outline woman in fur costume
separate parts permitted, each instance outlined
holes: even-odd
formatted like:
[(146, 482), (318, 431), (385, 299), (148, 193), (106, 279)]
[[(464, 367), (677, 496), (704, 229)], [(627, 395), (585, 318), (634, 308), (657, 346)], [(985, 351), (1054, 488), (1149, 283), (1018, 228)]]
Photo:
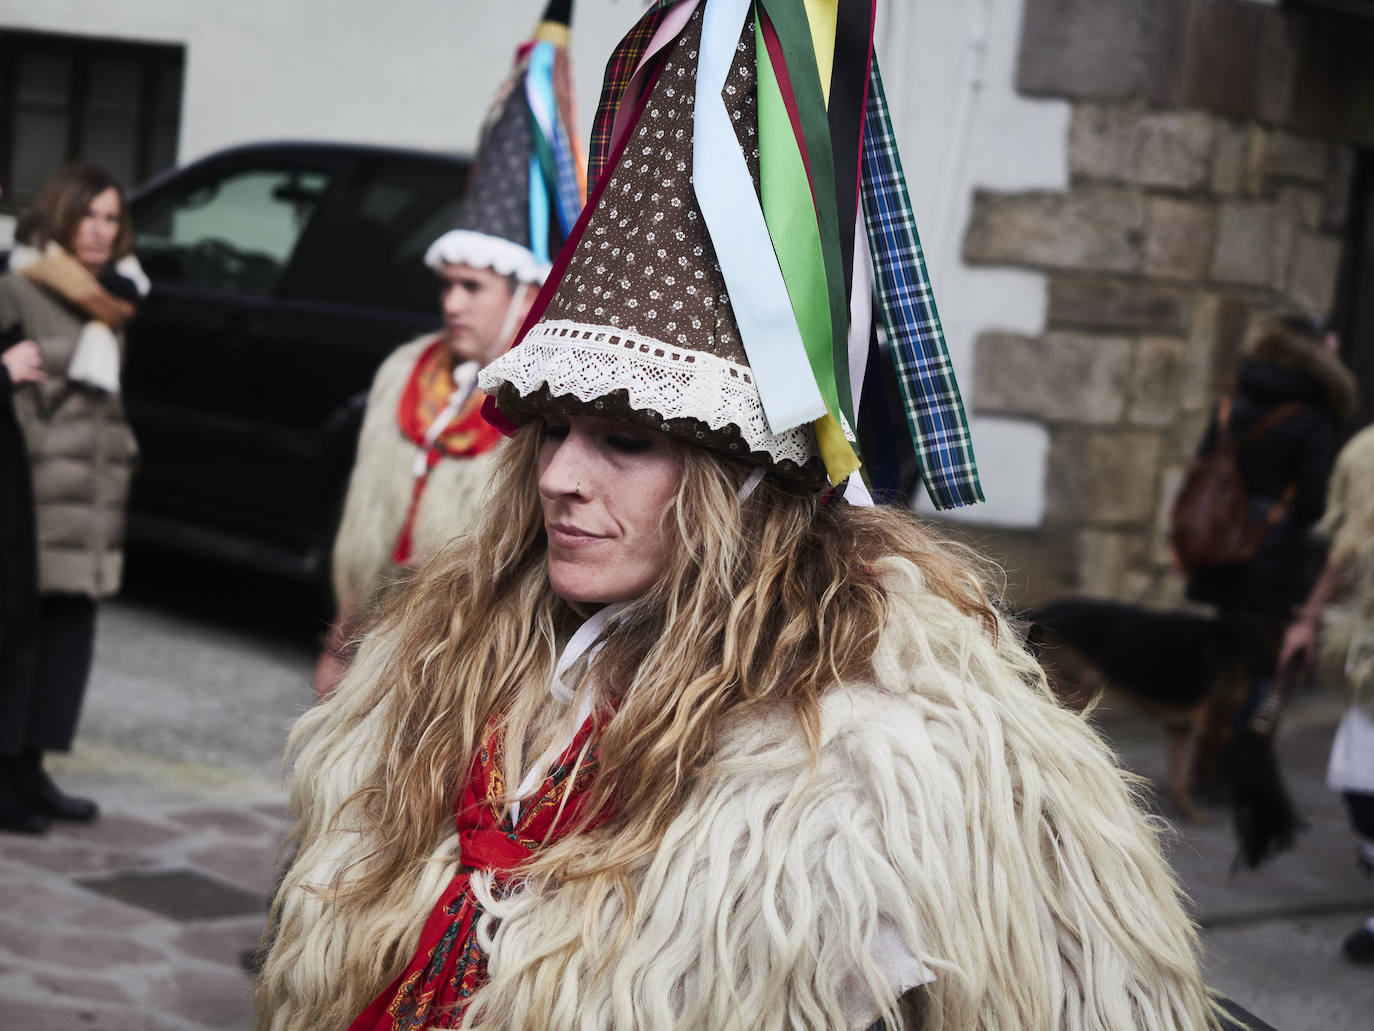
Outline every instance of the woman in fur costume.
[[(294, 793), (303, 847), (277, 899), (278, 938), (258, 989), (262, 1029), (344, 1028), (381, 993), (368, 1027), (425, 1027), (469, 988), (472, 1027), (861, 1028), (881, 1014), (893, 1027), (1178, 1029), (1209, 1027), (1208, 998), (1198, 976), (1197, 943), (1150, 825), (1135, 806), (1129, 782), (1085, 723), (1053, 701), (1040, 670), (989, 603), (979, 567), (901, 511), (821, 503), (771, 476), (739, 505), (750, 468), (631, 425), (552, 415), (525, 428), (502, 457), (498, 495), (508, 500), (480, 529), (476, 546), (437, 561), (368, 639), (335, 698), (304, 717)], [(628, 478), (621, 456), (627, 444), (682, 469), (663, 516), (664, 570), (626, 607), (583, 673), (550, 692), (556, 657), (604, 593), (554, 590), (559, 561), (547, 525), (580, 521), (620, 500), (602, 478)], [(561, 753), (550, 776), (520, 800), (527, 814), (502, 825), (497, 814), (538, 756)], [(472, 874), (484, 832), (536, 851), (515, 875), (498, 860)], [(449, 953), (475, 952), (476, 962), (431, 970), (455, 909), (467, 907), (470, 932)], [(480, 769), (485, 824), (454, 819), (454, 800)], [(521, 822), (567, 806), (547, 845)], [(595, 457), (568, 469), (563, 448), (590, 449)], [(559, 749), (585, 711), (581, 740)], [(491, 981), (462, 979), (480, 961)], [(433, 987), (443, 977), (460, 985), (448, 996)]]
[[(1347, 686), (1351, 703), (1337, 730), (1330, 759), (1327, 785), (1343, 794), (1357, 839), (1357, 859), (1365, 869), (1374, 873), (1374, 426), (1355, 435), (1339, 453), (1331, 480), (1327, 509), (1319, 529), (1331, 542), (1327, 563), (1300, 615), (1284, 636), (1281, 666), (1319, 660), (1325, 682)], [(1355, 962), (1374, 963), (1374, 919), (1373, 915), (1347, 937), (1343, 946), (1346, 955)]]
[[(758, 170), (745, 160), (705, 176), (688, 161), (761, 125), (752, 100), (771, 32), (797, 33), (799, 2), (768, 20), (733, 0), (656, 6), (612, 59), (612, 67), (647, 74), (607, 85), (636, 112), (619, 130), (608, 107), (606, 170), (518, 344), (480, 378), (513, 438), (497, 459), (495, 496), (469, 546), (444, 551), (388, 609), (332, 698), (303, 717), (294, 734), (299, 853), (279, 892), (257, 1000), (262, 1031), (447, 1027), (704, 1031), (863, 1028), (880, 1018), (893, 1028), (1200, 1029), (1216, 1025), (1198, 970), (1198, 940), (1130, 783), (1089, 726), (1054, 702), (1042, 673), (990, 601), (983, 568), (904, 511), (870, 507), (858, 482), (834, 474), (848, 462), (823, 415), (785, 427), (763, 415), (782, 380), (749, 348), (754, 317), (788, 293), (746, 238), (727, 248), (721, 236), (753, 218), (745, 208), (724, 228), (708, 214), (722, 188), (757, 203)], [(973, 464), (946, 466), (918, 441), (928, 485), (942, 498), (977, 495)], [(962, 422), (952, 379), (903, 380), (926, 411)], [(729, 72), (700, 95), (726, 98), (723, 119), (696, 121), (693, 78)], [(900, 257), (875, 249), (874, 266), (924, 273), (910, 236)], [(903, 345), (914, 313), (880, 299), (876, 312)], [(863, 151), (877, 181), (901, 183), (894, 152)], [(868, 53), (846, 54), (834, 74), (868, 73)], [(922, 329), (943, 351), (931, 308)], [(883, 104), (875, 70), (868, 102)]]

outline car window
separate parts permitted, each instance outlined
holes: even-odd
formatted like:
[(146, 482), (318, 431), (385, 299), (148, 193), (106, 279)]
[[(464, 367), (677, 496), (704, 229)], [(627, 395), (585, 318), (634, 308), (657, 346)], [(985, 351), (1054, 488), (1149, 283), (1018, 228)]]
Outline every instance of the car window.
[(344, 188), (336, 209), (340, 216), (329, 218), (292, 292), (309, 299), (405, 310), (434, 315), (438, 309), (438, 289), (434, 274), (423, 265), (423, 255), (434, 239), (453, 226), (464, 185), (466, 166), (443, 162), (374, 156), (363, 160)]
[(273, 293), (296, 245), (315, 214), (331, 181), (332, 173), (316, 170), (288, 169), (253, 169), (237, 171), (200, 185), (147, 198), (135, 211), (136, 248), (147, 272), (154, 281), (229, 292), (263, 295)]

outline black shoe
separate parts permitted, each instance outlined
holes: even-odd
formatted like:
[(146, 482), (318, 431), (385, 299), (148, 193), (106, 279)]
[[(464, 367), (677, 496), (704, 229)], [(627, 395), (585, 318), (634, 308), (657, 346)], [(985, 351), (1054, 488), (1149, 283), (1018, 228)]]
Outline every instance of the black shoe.
[(0, 832), (4, 832), (36, 835), (44, 833), (49, 829), (50, 823), (48, 817), (41, 813), (27, 808), (0, 809)]
[(93, 800), (66, 794), (56, 787), (51, 781), (47, 779), (47, 788), (33, 799), (39, 811), (52, 819), (80, 823), (92, 822), (99, 816), (99, 807)]
[(1346, 957), (1352, 961), (1360, 963), (1374, 963), (1374, 933), (1366, 924), (1350, 934), (1343, 943), (1342, 948)]
[(27, 834), (42, 834), (49, 828), (49, 818), (31, 805), (19, 790), (12, 775), (13, 760), (3, 759), (0, 763), (0, 831)]
[(14, 778), (16, 787), (31, 808), (52, 819), (71, 822), (86, 823), (94, 821), (99, 814), (99, 808), (93, 800), (68, 795), (61, 791), (43, 769), (38, 756), (26, 756), (20, 765), (18, 775)]

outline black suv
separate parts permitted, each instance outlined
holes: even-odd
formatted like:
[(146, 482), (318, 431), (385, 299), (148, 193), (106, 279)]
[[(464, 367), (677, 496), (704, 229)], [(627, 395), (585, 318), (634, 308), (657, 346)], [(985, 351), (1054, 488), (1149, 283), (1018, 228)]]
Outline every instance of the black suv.
[(130, 196), (138, 255), (154, 286), (130, 326), (125, 390), (128, 412), (143, 453), (130, 507), (130, 543), (184, 551), (307, 580), (323, 579), (352, 459), (367, 391), (378, 364), (399, 344), (439, 325), (438, 283), (422, 261), (426, 247), (453, 223), (470, 163), (454, 156), (362, 146), (291, 143), (234, 147), (157, 177)]

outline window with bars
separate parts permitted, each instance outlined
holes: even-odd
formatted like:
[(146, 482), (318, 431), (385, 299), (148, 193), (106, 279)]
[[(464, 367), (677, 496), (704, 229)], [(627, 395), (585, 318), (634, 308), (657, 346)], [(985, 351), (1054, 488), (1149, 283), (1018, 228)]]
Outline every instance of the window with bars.
[(51, 174), (74, 159), (88, 161), (107, 169), (128, 189), (175, 163), (180, 117), (185, 47), (137, 43), (0, 29), (0, 186), (0, 212), (16, 212), (28, 205)]

